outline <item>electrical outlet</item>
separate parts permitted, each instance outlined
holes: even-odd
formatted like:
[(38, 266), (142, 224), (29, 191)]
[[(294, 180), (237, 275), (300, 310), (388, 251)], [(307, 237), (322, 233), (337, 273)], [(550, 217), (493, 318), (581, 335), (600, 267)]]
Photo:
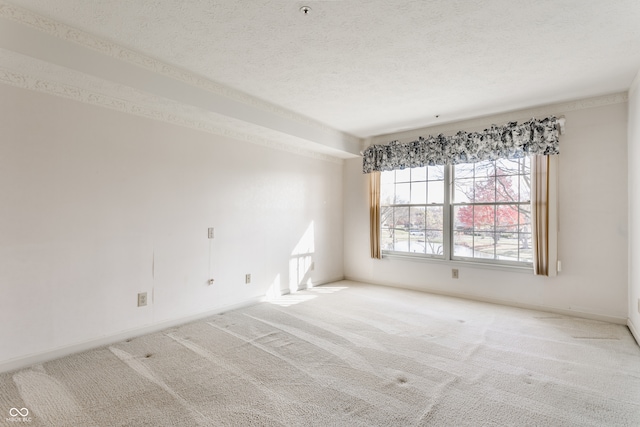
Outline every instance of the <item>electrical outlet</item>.
[(638, 300), (638, 311), (640, 314), (640, 297)]
[(145, 292), (141, 293), (138, 293), (138, 307), (146, 306), (147, 304), (147, 293)]
[(315, 262), (312, 262), (310, 266), (310, 271), (314, 271), (315, 269)]
[(251, 274), (246, 274), (245, 277), (245, 282), (246, 284), (250, 284), (251, 282)]
[(213, 285), (214, 283), (214, 279), (210, 279), (208, 282), (209, 285)]
[(459, 273), (458, 269), (452, 269), (452, 278), (454, 279), (458, 279), (459, 275)]
[(208, 228), (208, 239), (213, 239), (214, 237), (214, 228), (212, 227), (213, 228)]

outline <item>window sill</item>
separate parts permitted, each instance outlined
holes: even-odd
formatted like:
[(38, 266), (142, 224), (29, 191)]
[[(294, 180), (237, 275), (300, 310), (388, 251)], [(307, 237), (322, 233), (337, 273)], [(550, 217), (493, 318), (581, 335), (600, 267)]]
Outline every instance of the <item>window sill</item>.
[(463, 266), (473, 268), (495, 270), (533, 275), (533, 268), (531, 264), (525, 265), (494, 264), (492, 263), (476, 262), (465, 260), (451, 260), (428, 257), (424, 256), (407, 254), (398, 252), (382, 252), (382, 258), (384, 259), (431, 263), (435, 264), (448, 265), (454, 267), (459, 267)]

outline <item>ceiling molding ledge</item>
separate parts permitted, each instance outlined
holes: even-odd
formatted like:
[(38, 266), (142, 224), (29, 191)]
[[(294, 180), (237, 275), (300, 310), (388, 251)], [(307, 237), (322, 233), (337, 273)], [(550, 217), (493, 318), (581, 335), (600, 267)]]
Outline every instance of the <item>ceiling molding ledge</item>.
[(462, 131), (475, 131), (487, 128), (494, 124), (500, 125), (512, 121), (524, 121), (534, 118), (541, 118), (552, 115), (559, 117), (568, 112), (628, 102), (628, 92), (621, 92), (606, 95), (565, 102), (556, 103), (484, 116), (416, 129), (376, 136), (363, 141), (365, 148), (371, 145), (388, 143), (395, 140), (402, 142), (409, 142), (428, 135), (450, 135)]
[(270, 138), (262, 137), (255, 133), (249, 133), (235, 130), (230, 126), (219, 126), (206, 120), (201, 120), (177, 114), (171, 111), (163, 111), (159, 108), (130, 101), (66, 84), (11, 71), (0, 67), (0, 83), (24, 89), (30, 90), (113, 110), (136, 116), (157, 120), (172, 124), (255, 144), (273, 149), (288, 152), (307, 157), (339, 164), (343, 163), (343, 158), (337, 156), (303, 148), (298, 144), (285, 142), (288, 136), (284, 135), (280, 138)]
[[(63, 24), (9, 4), (0, 0), (0, 48), (97, 78), (178, 103), (251, 124), (256, 135), (238, 133), (232, 129), (228, 130), (217, 129), (210, 132), (227, 136), (235, 135), (240, 139), (264, 144), (263, 129), (266, 135), (281, 134), (290, 136), (292, 140), (303, 142), (303, 147), (296, 150), (291, 143), (282, 144), (287, 150), (301, 153), (318, 150), (322, 157), (350, 158), (358, 156), (363, 147), (361, 139), (332, 128), (306, 117), (209, 80)], [(47, 80), (46, 84), (30, 85), (34, 80), (27, 73), (23, 78), (23, 84), (29, 85), (28, 89), (45, 91), (61, 96), (76, 92), (85, 93), (75, 99), (81, 101), (97, 97), (103, 100), (95, 104), (111, 108), (128, 101), (119, 100), (102, 89), (92, 97), (86, 92), (86, 88), (56, 87), (55, 77)], [(16, 81), (21, 80), (16, 69), (4, 71), (4, 82), (16, 86)], [(147, 110), (144, 116), (167, 121), (168, 115)], [(119, 110), (132, 113), (135, 105), (123, 106)], [(187, 126), (206, 130), (208, 126), (191, 124)], [(268, 146), (277, 146), (279, 142), (273, 141)]]

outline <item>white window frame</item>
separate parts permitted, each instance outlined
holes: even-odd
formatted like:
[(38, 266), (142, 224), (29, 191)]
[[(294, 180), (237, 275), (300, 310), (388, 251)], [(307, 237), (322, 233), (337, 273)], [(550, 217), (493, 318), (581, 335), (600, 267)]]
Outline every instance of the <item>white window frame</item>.
[[(521, 269), (523, 271), (530, 271), (532, 267), (532, 262), (491, 259), (487, 259), (472, 257), (453, 256), (453, 240), (454, 230), (453, 215), (454, 207), (463, 205), (454, 203), (453, 201), (454, 173), (453, 175), (454, 166), (448, 164), (444, 166), (444, 192), (443, 215), (443, 255), (427, 254), (398, 251), (393, 251), (382, 249), (382, 256), (393, 258), (407, 258), (419, 260), (457, 264), (467, 264), (484, 267), (495, 268)], [(391, 204), (382, 206), (404, 207), (409, 206), (420, 207), (439, 206), (440, 204), (433, 205), (426, 203), (424, 204)], [(503, 202), (496, 202), (494, 203), (483, 203), (497, 206)], [(474, 206), (473, 202), (465, 205)]]

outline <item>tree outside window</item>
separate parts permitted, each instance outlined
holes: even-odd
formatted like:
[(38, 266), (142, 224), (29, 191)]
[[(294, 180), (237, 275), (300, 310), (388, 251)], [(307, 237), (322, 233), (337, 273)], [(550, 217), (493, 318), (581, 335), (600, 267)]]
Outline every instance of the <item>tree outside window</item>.
[(530, 163), (528, 158), (509, 160), (505, 159), (450, 166), (429, 166), (384, 172), (381, 176), (381, 243), (383, 252), (397, 252), (446, 259), (471, 259), (485, 262), (528, 263), (532, 261), (531, 239), (530, 178)]

